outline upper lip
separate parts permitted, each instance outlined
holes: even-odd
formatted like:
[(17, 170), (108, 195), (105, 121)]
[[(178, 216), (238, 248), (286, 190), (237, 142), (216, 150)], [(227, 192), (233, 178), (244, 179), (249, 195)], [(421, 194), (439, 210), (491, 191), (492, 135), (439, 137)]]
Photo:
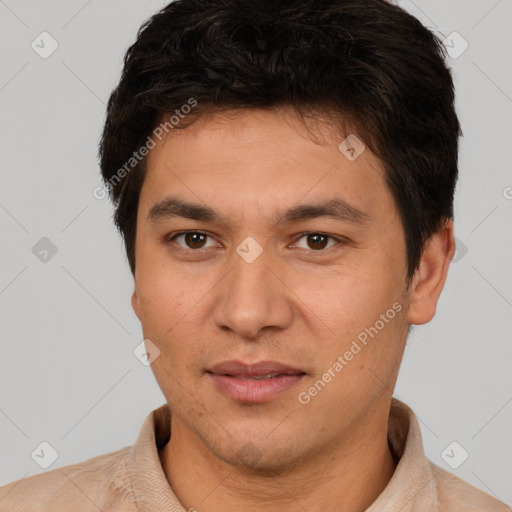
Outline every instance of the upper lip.
[(255, 363), (246, 363), (236, 360), (231, 360), (227, 361), (224, 361), (215, 365), (208, 370), (208, 372), (220, 375), (243, 376), (251, 377), (256, 376), (261, 376), (271, 374), (288, 374), (286, 375), (302, 374), (306, 373), (301, 370), (279, 362), (273, 361), (262, 361)]

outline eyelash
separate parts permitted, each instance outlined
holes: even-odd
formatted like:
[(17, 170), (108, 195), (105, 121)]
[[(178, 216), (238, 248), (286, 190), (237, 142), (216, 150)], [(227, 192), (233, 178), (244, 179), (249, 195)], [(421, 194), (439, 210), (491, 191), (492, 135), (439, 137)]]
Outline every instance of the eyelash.
[[(200, 231), (181, 231), (170, 235), (165, 238), (166, 244), (175, 243), (174, 240), (179, 236), (189, 234), (200, 234), (212, 238), (208, 233)], [(338, 244), (336, 245), (342, 244), (347, 241), (345, 239), (332, 236), (322, 232), (316, 231), (301, 232), (297, 241), (303, 237), (309, 235), (320, 235), (336, 241)], [(183, 247), (177, 244), (178, 248), (186, 251), (197, 252), (208, 248), (195, 249)], [(309, 249), (310, 252), (315, 253), (320, 253), (324, 252), (336, 246), (333, 246), (317, 250)]]

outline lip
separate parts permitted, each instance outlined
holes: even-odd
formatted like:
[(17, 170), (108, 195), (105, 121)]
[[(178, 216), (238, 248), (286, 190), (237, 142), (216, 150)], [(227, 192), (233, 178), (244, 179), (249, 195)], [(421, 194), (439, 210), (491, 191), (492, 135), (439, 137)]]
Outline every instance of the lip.
[[(273, 361), (263, 361), (251, 364), (247, 364), (240, 361), (232, 360), (214, 365), (207, 373), (219, 391), (226, 396), (236, 401), (247, 403), (263, 403), (276, 398), (298, 384), (305, 375), (303, 371), (285, 364)], [(252, 377), (264, 376), (270, 374), (279, 374), (278, 376), (261, 380), (248, 380)]]
[(276, 361), (262, 361), (254, 363), (246, 363), (236, 360), (228, 360), (215, 365), (207, 372), (219, 375), (239, 376), (250, 377), (259, 376), (276, 373), (280, 374), (289, 375), (301, 374), (306, 373), (301, 370)]

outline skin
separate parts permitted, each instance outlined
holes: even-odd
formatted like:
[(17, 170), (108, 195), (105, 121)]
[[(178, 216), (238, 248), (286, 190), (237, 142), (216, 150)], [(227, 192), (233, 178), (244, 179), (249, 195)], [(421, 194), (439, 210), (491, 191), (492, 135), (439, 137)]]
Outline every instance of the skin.
[[(345, 137), (323, 120), (306, 126), (290, 108), (269, 111), (257, 110), (204, 115), (188, 128), (171, 132), (148, 155), (147, 175), (141, 191), (137, 224), (135, 286), (131, 304), (142, 325), (144, 337), (151, 340), (161, 351), (151, 368), (172, 412), (170, 441), (159, 454), (170, 485), (184, 507), (204, 511), (362, 511), (369, 507), (388, 484), (397, 465), (387, 443), (387, 424), (391, 400), (410, 324), (424, 324), (432, 319), (455, 249), (451, 220), (429, 240), (410, 287), (406, 285), (406, 249), (403, 229), (395, 202), (384, 180), (384, 169), (378, 158), (367, 148), (355, 161), (349, 161), (337, 147)], [(234, 401), (217, 390), (205, 370), (216, 363), (233, 359), (252, 362), (272, 359), (307, 372), (298, 386), (264, 404), (248, 404)], [(325, 201), (337, 196), (369, 216), (363, 224), (323, 217), (276, 225), (269, 216), (301, 203)], [(402, 310), (315, 396), (306, 404), (300, 403), (298, 394), (309, 389), (349, 348), (360, 332), (373, 325), (396, 302)], [(227, 218), (226, 224), (176, 217), (154, 222), (147, 220), (151, 206), (171, 195), (212, 207)], [(248, 264), (235, 250), (248, 235), (257, 240), (263, 251), (256, 260)], [(196, 230), (209, 234), (204, 238), (170, 238), (175, 232)], [(318, 232), (334, 237), (314, 239)]]

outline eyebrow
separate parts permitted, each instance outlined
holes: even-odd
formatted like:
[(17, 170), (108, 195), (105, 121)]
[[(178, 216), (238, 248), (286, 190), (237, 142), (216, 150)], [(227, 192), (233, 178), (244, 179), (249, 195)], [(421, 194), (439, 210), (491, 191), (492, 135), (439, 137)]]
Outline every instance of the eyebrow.
[[(283, 213), (274, 212), (269, 219), (270, 225), (298, 222), (321, 217), (327, 217), (354, 224), (364, 224), (370, 220), (370, 216), (364, 212), (351, 205), (341, 198), (335, 197), (323, 203), (317, 204), (300, 204), (292, 207)], [(208, 206), (183, 200), (177, 197), (168, 197), (152, 206), (148, 213), (147, 220), (153, 223), (162, 222), (174, 218), (179, 217), (202, 221), (214, 222), (229, 225), (229, 219)]]

